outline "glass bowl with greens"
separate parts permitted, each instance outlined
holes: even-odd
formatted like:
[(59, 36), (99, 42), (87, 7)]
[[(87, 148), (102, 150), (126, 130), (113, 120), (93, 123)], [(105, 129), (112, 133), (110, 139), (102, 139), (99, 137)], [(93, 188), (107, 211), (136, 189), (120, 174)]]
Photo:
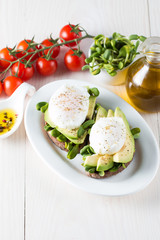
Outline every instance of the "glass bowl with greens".
[(89, 49), (88, 58), (86, 58), (86, 64), (82, 70), (89, 69), (92, 75), (96, 76), (100, 79), (104, 79), (108, 84), (117, 85), (123, 84), (125, 82), (125, 78), (129, 65), (132, 64), (135, 59), (137, 59), (138, 53), (139, 55), (138, 49), (139, 43), (145, 41), (146, 37), (134, 34), (127, 37), (115, 32), (111, 37), (106, 37), (101, 34), (94, 37), (94, 41)]

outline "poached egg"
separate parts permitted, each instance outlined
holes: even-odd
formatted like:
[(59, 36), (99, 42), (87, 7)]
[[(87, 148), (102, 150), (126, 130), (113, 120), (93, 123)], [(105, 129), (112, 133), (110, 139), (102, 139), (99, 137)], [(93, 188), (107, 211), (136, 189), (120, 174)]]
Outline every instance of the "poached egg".
[(78, 86), (68, 85), (64, 85), (58, 89), (51, 97), (49, 103), (48, 111), (49, 115), (50, 118), (53, 123), (60, 128), (64, 128), (69, 130), (77, 128), (85, 121), (88, 112), (89, 104), (89, 98), (90, 96), (87, 90), (87, 88)]
[(105, 154), (112, 155), (118, 152), (123, 146), (125, 142), (126, 136), (126, 128), (122, 118), (118, 117), (107, 117), (105, 118), (101, 118), (95, 123), (91, 129), (90, 136), (90, 145), (94, 150), (96, 154), (100, 154), (103, 155)]

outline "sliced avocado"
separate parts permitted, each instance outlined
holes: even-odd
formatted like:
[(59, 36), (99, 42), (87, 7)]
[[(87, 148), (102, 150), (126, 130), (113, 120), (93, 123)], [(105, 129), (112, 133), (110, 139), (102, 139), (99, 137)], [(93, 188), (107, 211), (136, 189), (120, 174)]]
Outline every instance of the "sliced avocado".
[[(76, 144), (80, 144), (84, 143), (87, 133), (86, 131), (85, 134), (81, 137), (77, 139), (73, 139), (68, 137), (69, 136), (64, 135), (65, 137), (73, 143)], [(52, 130), (51, 130), (47, 132), (50, 133), (48, 134), (52, 135)]]
[(56, 129), (68, 138), (74, 139), (78, 139), (77, 135), (78, 129), (79, 128), (69, 130), (67, 129), (56, 127)]
[(88, 133), (87, 134), (87, 130), (80, 138), (76, 139), (71, 138), (64, 134), (70, 141), (76, 144), (80, 144), (84, 143), (86, 137)]
[(94, 154), (90, 156), (87, 156), (84, 162), (84, 167), (88, 166), (95, 167), (97, 166), (97, 162), (100, 156), (101, 155)]
[(96, 96), (90, 96), (89, 99), (89, 105), (88, 112), (86, 118), (87, 119), (92, 119), (95, 107), (96, 101)]
[(53, 128), (55, 128), (56, 127), (54, 123), (51, 121), (48, 113), (48, 109), (47, 109), (44, 114), (44, 118), (45, 122), (46, 122)]
[(51, 120), (48, 113), (48, 109), (47, 109), (44, 114), (44, 118), (47, 123), (52, 127), (55, 128), (60, 132), (67, 137), (69, 137), (73, 139), (77, 139), (77, 136), (78, 128), (76, 129), (70, 130), (62, 128), (60, 128), (56, 126), (55, 125)]
[(113, 160), (114, 162), (125, 163), (130, 162), (132, 160), (135, 150), (135, 143), (134, 138), (131, 132), (129, 124), (126, 118), (126, 117), (122, 111), (118, 106), (115, 110), (115, 112), (114, 116), (116, 117), (120, 117), (122, 118), (124, 123), (126, 127), (126, 139), (124, 145), (121, 150), (117, 153), (113, 155)]
[(114, 111), (111, 109), (109, 109), (108, 112), (107, 117), (114, 117)]
[(111, 168), (112, 168), (114, 164), (113, 160), (113, 156), (112, 155), (108, 155), (106, 154), (100, 157), (99, 158), (97, 164), (97, 169), (95, 170), (100, 171), (106, 171)]
[(48, 110), (47, 109), (44, 115), (44, 118), (47, 123), (52, 127), (55, 128), (66, 137), (72, 142), (76, 144), (82, 144), (84, 141), (86, 137), (87, 133), (87, 131), (79, 138), (77, 138), (78, 127), (77, 129), (70, 130), (57, 127), (56, 127), (50, 119), (50, 118), (48, 114)]
[(106, 109), (101, 106), (98, 107), (96, 118), (96, 121), (101, 118), (103, 117), (107, 117), (107, 113)]

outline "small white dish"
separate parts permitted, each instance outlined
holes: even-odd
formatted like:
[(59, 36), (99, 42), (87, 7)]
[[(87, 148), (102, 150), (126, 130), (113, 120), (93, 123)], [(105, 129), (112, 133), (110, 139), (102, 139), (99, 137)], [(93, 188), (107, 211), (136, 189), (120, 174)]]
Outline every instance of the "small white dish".
[[(56, 173), (69, 183), (85, 191), (92, 193), (109, 196), (118, 196), (130, 194), (142, 190), (152, 181), (156, 174), (159, 166), (159, 151), (157, 143), (152, 132), (147, 124), (138, 112), (122, 99), (108, 90), (84, 81), (72, 80), (68, 80), (67, 79), (53, 82), (46, 85), (39, 89), (29, 101), (25, 113), (25, 126), (28, 137), (34, 149), (44, 162)], [(133, 161), (131, 163), (125, 170), (118, 174), (109, 178), (103, 179), (94, 179), (86, 176), (84, 168), (81, 164), (83, 161), (79, 153), (76, 158), (72, 160), (66, 158), (67, 153), (61, 150), (52, 143), (43, 129), (44, 123), (43, 114), (39, 111), (36, 110), (36, 103), (43, 101), (48, 101), (53, 93), (56, 90), (65, 83), (74, 84), (81, 86), (98, 87), (100, 94), (96, 101), (108, 109), (112, 107), (113, 111), (118, 105), (124, 112), (129, 122), (132, 127), (139, 127), (141, 130), (140, 138), (136, 142), (136, 150)]]
[(4, 134), (0, 135), (0, 139), (4, 139), (8, 137), (14, 133), (18, 128), (19, 127), (21, 122), (23, 118), (23, 114), (24, 102), (27, 92), (31, 97), (35, 91), (35, 88), (31, 85), (27, 83), (22, 83), (14, 92), (10, 97), (4, 100), (0, 101), (0, 110), (7, 109), (12, 109), (16, 113), (17, 117), (16, 121), (14, 125), (11, 129), (11, 130)]

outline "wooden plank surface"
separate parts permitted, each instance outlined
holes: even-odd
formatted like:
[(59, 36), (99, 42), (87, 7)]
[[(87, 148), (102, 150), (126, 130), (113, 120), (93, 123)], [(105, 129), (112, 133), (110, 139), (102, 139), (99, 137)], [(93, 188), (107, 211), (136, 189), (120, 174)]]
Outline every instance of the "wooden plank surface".
[[(115, 198), (92, 195), (79, 190), (65, 182), (48, 168), (34, 151), (25, 133), (24, 124), (22, 123), (20, 129), (11, 137), (0, 143), (0, 230), (0, 239), (7, 240), (38, 240), (63, 240), (86, 240), (90, 239), (95, 240), (99, 239), (122, 240), (134, 239), (147, 240), (151, 239), (156, 240), (160, 238), (159, 218), (160, 208), (160, 191), (159, 172), (154, 180), (147, 188), (140, 192), (129, 196)], [(0, 47), (13, 46), (24, 38), (30, 38), (35, 35), (35, 41), (41, 41), (53, 33), (53, 37), (57, 37), (62, 26), (69, 22), (74, 23), (80, 23), (90, 34), (95, 35), (101, 33), (109, 36), (115, 31), (128, 35), (134, 33), (145, 35), (147, 36), (160, 34), (159, 26), (160, 18), (159, 11), (160, 5), (159, 1), (135, 0), (90, 0), (86, 1), (68, 0), (49, 0), (43, 1), (27, 0), (6, 0), (0, 2), (0, 14), (1, 34)], [(114, 92), (129, 102), (128, 98), (125, 91), (125, 86), (109, 86), (100, 79), (96, 80), (87, 72), (70, 73), (66, 69), (63, 62), (63, 57), (66, 49), (63, 49), (58, 59), (59, 68), (55, 75), (47, 78), (41, 77), (37, 74), (29, 82), (38, 89), (45, 84), (55, 80), (67, 78), (72, 78), (84, 80), (95, 83), (108, 89)], [(150, 126), (158, 142), (160, 135), (160, 114), (141, 114)], [(86, 40), (81, 43), (82, 48), (87, 55), (87, 52), (92, 40)]]
[(25, 150), (25, 140), (24, 125), (22, 124), (17, 132), (12, 136), (8, 139), (0, 141), (0, 151), (1, 155), (0, 160), (0, 239), (8, 240), (11, 239), (22, 240), (24, 237), (24, 184)]

